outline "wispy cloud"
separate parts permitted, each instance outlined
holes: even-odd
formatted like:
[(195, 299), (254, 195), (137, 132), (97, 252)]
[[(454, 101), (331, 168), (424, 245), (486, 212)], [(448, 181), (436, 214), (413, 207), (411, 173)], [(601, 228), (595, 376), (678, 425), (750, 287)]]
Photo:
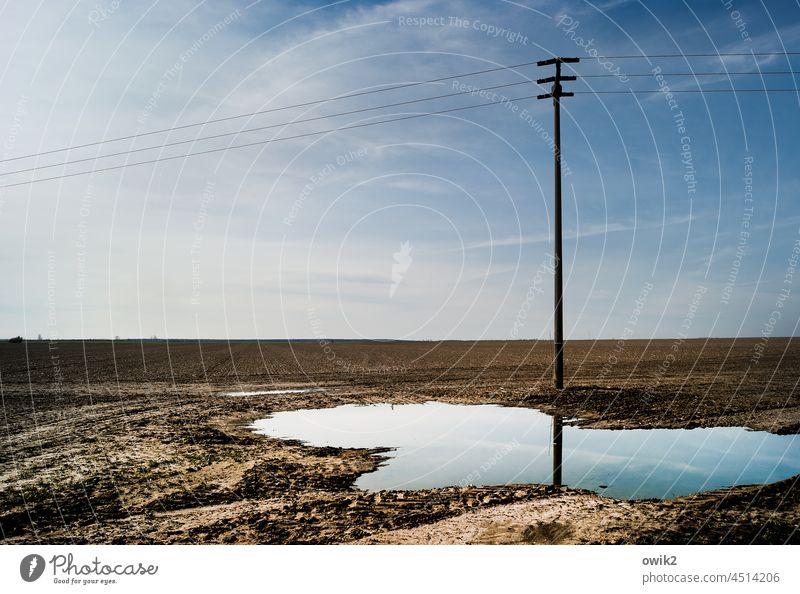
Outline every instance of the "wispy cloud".
[[(615, 233), (621, 233), (661, 228), (661, 222), (652, 222), (636, 224), (630, 222), (611, 222), (604, 224), (589, 224), (576, 229), (569, 229), (564, 231), (563, 238), (569, 240), (578, 240), (591, 237)], [(530, 235), (514, 236), (475, 242), (465, 246), (468, 250), (495, 248), (541, 243), (548, 243), (552, 241), (552, 234), (534, 234)], [(687, 216), (667, 220), (664, 226), (684, 225), (698, 217), (694, 216)]]

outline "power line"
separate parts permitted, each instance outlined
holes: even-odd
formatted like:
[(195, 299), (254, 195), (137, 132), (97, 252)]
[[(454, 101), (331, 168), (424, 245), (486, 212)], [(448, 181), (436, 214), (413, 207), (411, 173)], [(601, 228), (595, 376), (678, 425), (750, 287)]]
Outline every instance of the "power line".
[[(497, 67), (409, 83), (404, 83), (376, 89), (351, 93), (284, 106), (229, 116), (144, 132), (38, 152), (4, 159), (0, 159), (0, 163), (8, 162), (94, 146), (185, 129), (248, 117), (336, 101), (356, 97), (450, 80), (457, 78), (463, 78), (536, 64), (536, 60), (507, 66)], [(695, 57), (752, 56), (767, 56), (800, 55), (800, 52), (764, 52), (757, 53), (684, 54), (628, 55), (604, 56), (606, 58), (622, 59), (629, 58), (662, 58)], [(614, 75), (583, 75), (583, 78), (609, 77)], [(687, 73), (687, 75), (707, 76), (714, 73)], [(780, 74), (800, 74), (800, 71), (787, 71)], [(671, 73), (664, 76), (678, 76), (680, 73)], [(721, 73), (719, 74), (752, 74), (751, 73)], [(630, 74), (629, 76), (645, 76), (645, 74)], [(765, 72), (762, 74), (772, 74), (772, 72)]]
[(759, 52), (737, 53), (723, 52), (725, 53), (704, 53), (682, 54), (655, 54), (647, 55), (643, 54), (629, 55), (620, 55), (598, 56), (598, 59), (628, 59), (645, 58), (647, 59), (670, 58), (705, 57), (724, 57), (747, 56), (789, 56), (800, 55), (800, 52)]
[[(258, 115), (416, 86), (512, 69), (537, 63), (533, 61), (487, 69), (363, 91), (220, 118), (76, 145), (0, 160), (3, 163), (142, 137)], [(364, 108), (298, 120), (157, 145), (57, 163), (1, 173), (2, 176), (36, 171), (44, 169), (164, 148), (318, 120), (467, 94), (475, 94), (494, 89), (525, 84), (533, 81), (529, 79), (517, 82)], [(364, 127), (504, 103), (529, 98), (527, 96), (461, 107), (306, 133), (286, 137), (188, 153), (181, 155), (157, 158), (144, 161), (3, 185), (0, 188), (5, 188), (130, 167), (248, 147), (330, 133), (338, 131)], [(628, 55), (604, 56), (613, 59), (636, 58), (716, 57), (733, 56), (779, 56), (800, 55), (800, 52), (745, 53)], [(799, 93), (800, 89), (776, 88), (756, 89), (700, 89), (670, 90), (673, 93)], [(800, 74), (800, 71), (789, 71), (741, 72), (659, 73), (665, 76), (781, 75)], [(664, 92), (658, 89), (630, 90), (620, 90), (574, 91), (578, 94), (655, 94)], [(610, 74), (586, 74), (579, 78), (606, 78), (618, 75)], [(637, 77), (652, 76), (652, 73), (634, 73), (626, 76)]]
[(97, 141), (39, 152), (1, 160), (0, 163), (12, 161), (94, 146), (119, 141), (126, 140), (168, 132), (259, 115), (325, 103), (356, 97), (450, 80), (458, 78), (464, 78), (499, 71), (512, 69), (535, 64), (536, 60), (522, 63), (436, 78), (416, 82), (399, 84), (378, 89), (374, 89), (341, 95), (284, 106), (213, 119), (140, 133), (133, 134)]
[[(658, 75), (663, 76), (716, 76), (739, 75), (789, 75), (800, 74), (800, 71), (768, 71), (760, 72), (756, 71), (738, 72), (681, 72), (669, 73), (659, 72)], [(588, 74), (578, 75), (578, 78), (608, 78), (612, 77), (616, 78), (623, 77), (651, 77), (655, 75), (652, 73), (608, 74)]]
[[(493, 105), (498, 105), (531, 98), (531, 95), (513, 98), (506, 98), (502, 100), (406, 116), (373, 122), (369, 122), (325, 130), (305, 133), (291, 136), (188, 153), (184, 154), (119, 165), (8, 184), (0, 185), (0, 189), (15, 187), (46, 181), (50, 181), (144, 165), (209, 154), (242, 148), (265, 145), (278, 142), (314, 136), (347, 130), (448, 113)], [(670, 93), (735, 93), (756, 92), (760, 93), (781, 92), (787, 92), (798, 93), (800, 89), (697, 89), (693, 90), (671, 90)], [(665, 92), (657, 89), (649, 90), (635, 90), (630, 89), (617, 91), (609, 90), (583, 91), (574, 91), (574, 94), (657, 94)], [(117, 155), (106, 155), (101, 157), (78, 160), (62, 163), (56, 165), (64, 165)], [(15, 171), (3, 175), (33, 171), (53, 166), (41, 167)], [(136, 151), (127, 151), (117, 154), (121, 155)]]
[(31, 172), (56, 167), (133, 154), (146, 151), (164, 148), (233, 136), (314, 121), (388, 108), (413, 104), (468, 94), (478, 94), (483, 92), (525, 84), (533, 84), (532, 81), (527, 80), (488, 87), (473, 89), (423, 98), (404, 101), (324, 115), (235, 131), (200, 137), (192, 139), (149, 146), (96, 156), (70, 160), (0, 173), (0, 177)]
[(496, 101), (419, 114), (415, 114), (374, 122), (368, 122), (331, 129), (306, 133), (285, 137), (236, 145), (166, 157), (90, 170), (8, 184), (0, 185), (0, 189), (32, 184), (45, 181), (50, 181), (137, 166), (214, 153), (242, 148), (272, 144), (278, 142), (326, 134), (346, 130), (354, 129), (412, 119), (455, 112), (493, 105), (502, 105), (517, 101), (533, 98), (529, 95), (513, 98), (505, 98), (501, 101)]
[[(800, 88), (792, 89), (774, 89), (767, 88), (763, 89), (703, 89), (673, 90), (671, 89), (667, 92), (674, 93), (742, 93), (757, 92), (762, 93), (783, 92), (800, 93)], [(645, 94), (664, 93), (665, 91), (660, 89), (636, 90), (631, 89), (618, 91), (610, 90), (582, 91), (575, 91), (576, 94)]]
[[(131, 154), (221, 138), (314, 121), (394, 107), (418, 103), (469, 94), (473, 95), (492, 90), (525, 84), (533, 81), (521, 81), (422, 98), (386, 104), (297, 120), (206, 136), (199, 137), (192, 139), (142, 147), (113, 153), (43, 165), (0, 173), (0, 177), (29, 172), (45, 169)], [(731, 72), (659, 73), (663, 76), (686, 76), (751, 75), (762, 74), (766, 75), (791, 74), (800, 74), (800, 71), (770, 71), (761, 73), (755, 72)], [(579, 75), (578, 78), (599, 78), (618, 77), (614, 74), (591, 74), (587, 75)], [(650, 77), (653, 73), (633, 73), (624, 75), (630, 77)]]

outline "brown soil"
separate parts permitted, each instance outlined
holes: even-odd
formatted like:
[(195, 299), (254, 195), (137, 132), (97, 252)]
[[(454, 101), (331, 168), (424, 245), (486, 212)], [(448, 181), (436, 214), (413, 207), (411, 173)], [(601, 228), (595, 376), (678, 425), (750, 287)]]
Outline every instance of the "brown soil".
[[(245, 425), (275, 411), (349, 403), (438, 401), (526, 406), (581, 419), (582, 425), (612, 428), (738, 425), (780, 433), (800, 432), (800, 408), (796, 388), (800, 375), (800, 341), (775, 338), (770, 340), (610, 341), (569, 343), (567, 353), (568, 387), (559, 393), (549, 387), (550, 344), (528, 342), (385, 342), (335, 341), (327, 351), (315, 341), (254, 343), (250, 342), (34, 342), (0, 345), (0, 379), (5, 437), (0, 441), (0, 527), (5, 543), (327, 543), (346, 542), (551, 543), (560, 542), (779, 543), (800, 541), (800, 502), (796, 477), (768, 486), (746, 486), (667, 501), (618, 501), (583, 491), (534, 485), (364, 493), (351, 486), (359, 474), (376, 468), (381, 450), (320, 448), (253, 435)], [(223, 397), (224, 390), (324, 387), (322, 392), (246, 397)]]

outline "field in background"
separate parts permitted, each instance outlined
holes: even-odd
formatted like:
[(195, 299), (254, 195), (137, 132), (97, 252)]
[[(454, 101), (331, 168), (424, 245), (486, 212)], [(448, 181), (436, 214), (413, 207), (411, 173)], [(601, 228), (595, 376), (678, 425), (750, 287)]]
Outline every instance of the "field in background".
[[(800, 339), (734, 340), (578, 341), (568, 343), (566, 358), (567, 389), (559, 394), (550, 387), (551, 344), (531, 342), (372, 342), (362, 341), (232, 342), (38, 341), (0, 346), (4, 438), (0, 442), (0, 526), (5, 542), (350, 542), (365, 538), (380, 542), (449, 541), (433, 522), (456, 517), (471, 526), (472, 542), (790, 542), (799, 540), (800, 502), (795, 478), (767, 487), (743, 487), (664, 502), (619, 502), (581, 491), (529, 485), (368, 494), (352, 490), (354, 478), (378, 464), (377, 451), (315, 448), (253, 435), (243, 426), (274, 411), (351, 403), (440, 401), (525, 406), (582, 418), (584, 425), (618, 428), (740, 425), (782, 433), (799, 432)], [(323, 386), (324, 392), (234, 398), (222, 395), (224, 391)]]

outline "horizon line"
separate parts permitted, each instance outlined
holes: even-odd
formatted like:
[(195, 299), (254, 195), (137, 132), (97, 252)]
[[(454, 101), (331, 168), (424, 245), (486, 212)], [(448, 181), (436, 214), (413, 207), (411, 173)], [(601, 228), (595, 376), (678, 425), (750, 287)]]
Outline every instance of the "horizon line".
[[(35, 338), (13, 337), (2, 342), (9, 343), (14, 343), (13, 338), (21, 338), (23, 343), (74, 342), (202, 342), (315, 342), (329, 341), (352, 342), (526, 342), (553, 342), (552, 338), (543, 339), (533, 338), (488, 338), (466, 339), (446, 338), (442, 339), (424, 338), (417, 339), (395, 338), (348, 338), (326, 337), (296, 338), (217, 338), (213, 337), (197, 338), (140, 337), (112, 338), (93, 337), (89, 338), (72, 337), (54, 338)], [(740, 336), (703, 336), (687, 337), (671, 336), (667, 337), (631, 338), (612, 337), (608, 338), (576, 338), (566, 339), (565, 342), (606, 341), (617, 341), (622, 340), (626, 342), (637, 341), (684, 340), (733, 340), (756, 339), (789, 339), (800, 338), (800, 335), (776, 335), (767, 337), (742, 335)]]

